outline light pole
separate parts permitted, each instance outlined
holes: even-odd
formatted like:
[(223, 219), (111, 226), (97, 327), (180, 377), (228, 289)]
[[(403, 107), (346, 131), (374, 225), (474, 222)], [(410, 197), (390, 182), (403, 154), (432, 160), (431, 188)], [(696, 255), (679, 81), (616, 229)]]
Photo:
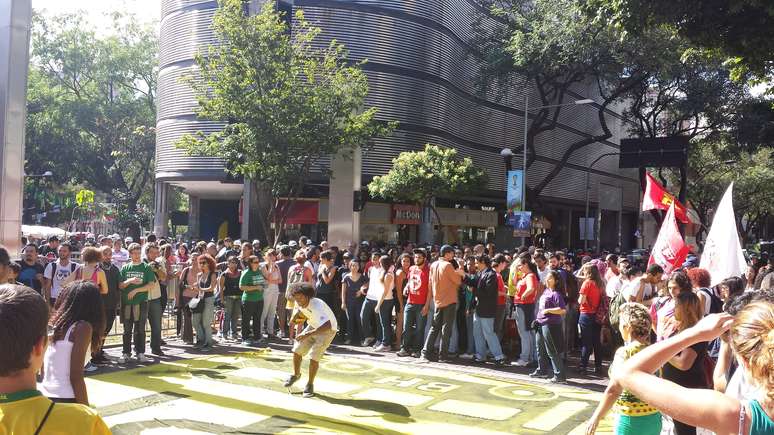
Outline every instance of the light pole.
[(617, 152), (612, 152), (610, 153), (606, 153), (599, 156), (591, 163), (587, 169), (586, 173), (585, 188), (586, 192), (585, 199), (585, 208), (584, 231), (584, 251), (588, 251), (588, 228), (589, 208), (590, 172), (595, 164), (603, 158), (608, 156), (621, 155)]
[[(570, 103), (557, 104), (532, 107), (529, 107), (529, 95), (527, 91), (525, 94), (524, 119), (524, 132), (523, 155), (522, 195), (523, 208), (526, 209), (526, 205), (527, 165), (528, 141), (528, 121), (530, 110), (541, 110), (543, 109), (578, 105), (593, 104), (595, 101), (591, 99), (586, 99), (576, 100)], [(526, 245), (527, 238), (525, 236), (522, 241), (522, 246)]]

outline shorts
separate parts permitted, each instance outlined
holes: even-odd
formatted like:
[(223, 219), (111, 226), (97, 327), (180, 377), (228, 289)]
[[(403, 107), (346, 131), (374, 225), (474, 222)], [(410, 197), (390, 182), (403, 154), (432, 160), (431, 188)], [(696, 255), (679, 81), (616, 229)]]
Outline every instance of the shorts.
[(302, 356), (309, 354), (310, 359), (319, 362), (325, 352), (332, 342), (336, 335), (337, 331), (331, 329), (330, 331), (317, 335), (310, 336), (302, 341), (295, 341), (293, 347), (292, 352)]

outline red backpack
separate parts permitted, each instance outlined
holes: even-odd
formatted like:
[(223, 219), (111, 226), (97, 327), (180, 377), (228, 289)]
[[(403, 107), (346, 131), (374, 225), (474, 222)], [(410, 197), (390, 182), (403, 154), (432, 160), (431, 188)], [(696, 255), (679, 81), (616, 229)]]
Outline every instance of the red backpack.
[(610, 298), (606, 294), (604, 290), (601, 290), (600, 299), (595, 315), (595, 322), (598, 324), (603, 326), (609, 324), (609, 317), (608, 317), (610, 305)]

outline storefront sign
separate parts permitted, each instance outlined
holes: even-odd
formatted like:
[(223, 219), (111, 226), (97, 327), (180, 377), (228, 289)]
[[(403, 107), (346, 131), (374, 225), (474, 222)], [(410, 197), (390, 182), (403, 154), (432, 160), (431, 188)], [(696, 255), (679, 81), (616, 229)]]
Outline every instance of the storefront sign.
[(409, 225), (418, 225), (421, 221), (421, 207), (414, 205), (410, 205), (392, 204), (392, 224)]

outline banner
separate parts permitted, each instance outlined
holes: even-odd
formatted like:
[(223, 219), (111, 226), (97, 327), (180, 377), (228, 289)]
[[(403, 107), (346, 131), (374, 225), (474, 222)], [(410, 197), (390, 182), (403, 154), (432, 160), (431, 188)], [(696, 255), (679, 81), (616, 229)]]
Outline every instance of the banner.
[(737, 231), (736, 221), (734, 216), (732, 192), (733, 186), (733, 181), (727, 189), (722, 198), (715, 213), (704, 247), (700, 263), (700, 267), (709, 271), (711, 275), (711, 285), (715, 286), (726, 278), (734, 276), (743, 276), (746, 268), (746, 261), (742, 251)]
[(674, 195), (670, 194), (658, 181), (647, 172), (645, 173), (646, 181), (646, 185), (642, 203), (641, 211), (646, 211), (654, 209), (668, 210), (671, 205), (675, 204), (675, 215), (676, 219), (683, 223), (689, 223), (692, 221), (688, 216), (688, 212), (685, 206), (675, 199)]
[(506, 182), (507, 186), (507, 213), (509, 216), (516, 212), (523, 210), (523, 170), (511, 170), (507, 172), (507, 178)]
[(514, 228), (513, 237), (531, 237), (531, 211), (519, 211), (509, 215), (508, 224)]
[(580, 217), (579, 220), (579, 236), (580, 240), (587, 240), (591, 241), (595, 240), (595, 219), (591, 217), (587, 218)]
[(681, 266), (685, 260), (689, 251), (688, 247), (685, 243), (679, 231), (675, 215), (675, 206), (673, 203), (669, 208), (651, 252), (648, 265), (657, 264), (663, 268), (665, 274), (669, 274), (675, 269)]

